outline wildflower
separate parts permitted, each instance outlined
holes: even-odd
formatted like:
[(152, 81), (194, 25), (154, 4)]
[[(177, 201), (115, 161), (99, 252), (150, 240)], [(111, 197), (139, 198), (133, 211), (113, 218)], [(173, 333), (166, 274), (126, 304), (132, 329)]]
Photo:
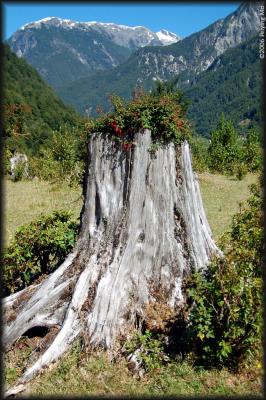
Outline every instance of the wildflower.
[(127, 151), (132, 147), (132, 143), (122, 143), (122, 146), (123, 150)]

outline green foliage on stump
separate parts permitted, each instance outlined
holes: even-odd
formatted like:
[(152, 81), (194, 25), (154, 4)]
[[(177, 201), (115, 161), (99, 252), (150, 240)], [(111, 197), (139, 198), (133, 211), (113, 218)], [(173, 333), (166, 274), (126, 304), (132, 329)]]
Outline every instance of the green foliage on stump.
[(125, 101), (117, 96), (112, 96), (111, 101), (114, 111), (108, 114), (104, 114), (95, 120), (91, 119), (87, 125), (87, 129), (88, 135), (96, 132), (105, 134), (115, 142), (121, 145), (123, 150), (129, 150), (134, 144), (134, 135), (139, 131), (145, 129), (151, 130), (152, 140), (158, 145), (162, 145), (171, 142), (179, 144), (186, 139), (189, 140), (190, 136), (190, 126), (185, 116), (187, 107), (187, 104), (183, 101), (181, 93), (177, 91), (163, 90), (159, 90), (152, 93), (146, 93), (141, 90), (135, 92), (131, 101)]

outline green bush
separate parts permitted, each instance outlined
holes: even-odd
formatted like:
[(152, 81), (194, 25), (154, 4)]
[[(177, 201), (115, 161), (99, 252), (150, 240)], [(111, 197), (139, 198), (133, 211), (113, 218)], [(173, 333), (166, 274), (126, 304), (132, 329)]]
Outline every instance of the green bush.
[(163, 342), (160, 337), (155, 337), (148, 329), (142, 334), (138, 333), (133, 336), (133, 338), (125, 343), (124, 348), (126, 354), (129, 355), (133, 354), (135, 352), (138, 361), (147, 373), (149, 371), (156, 368), (160, 368), (163, 363), (169, 360), (164, 351), (164, 346)]
[(189, 343), (197, 358), (198, 362), (209, 365), (225, 365), (234, 367), (246, 360), (253, 360), (256, 356), (256, 351), (261, 347), (262, 331), (262, 273), (261, 269), (263, 248), (262, 209), (262, 195), (259, 185), (252, 185), (252, 195), (247, 204), (233, 219), (231, 230), (222, 240), (222, 247), (225, 257), (213, 259), (206, 272), (195, 272), (188, 278), (187, 283), (188, 308), (190, 317), (188, 332)]
[(88, 135), (97, 132), (105, 134), (114, 141), (121, 145), (122, 149), (126, 151), (130, 149), (134, 144), (134, 137), (135, 133), (142, 129), (150, 129), (153, 142), (162, 145), (171, 142), (178, 144), (184, 140), (190, 138), (190, 129), (189, 124), (185, 116), (187, 106), (182, 99), (182, 94), (179, 92), (170, 92), (166, 91), (162, 93), (147, 93), (140, 91), (134, 94), (134, 98), (129, 101), (123, 101), (119, 96), (112, 96), (111, 100), (114, 111), (113, 113), (105, 114), (95, 120), (91, 120), (86, 124)]
[(41, 157), (30, 159), (30, 176), (36, 176), (43, 180), (54, 181), (66, 181), (71, 186), (75, 185), (80, 183), (84, 172), (84, 155), (80, 149), (81, 138), (79, 136), (79, 131), (69, 131), (69, 128), (65, 127), (58, 131), (54, 132), (51, 139), (51, 143), (49, 147), (42, 147), (40, 151)]
[(258, 171), (262, 166), (262, 150), (261, 135), (259, 130), (251, 129), (248, 132), (246, 137), (239, 136), (234, 128), (232, 122), (226, 119), (223, 113), (219, 122), (216, 128), (211, 135), (211, 141), (208, 150), (208, 164), (211, 171), (225, 174), (234, 175), (240, 180), (245, 176), (247, 172), (251, 172)]
[(193, 136), (190, 143), (191, 143), (191, 150), (192, 156), (193, 170), (200, 172), (208, 171), (209, 167), (209, 156), (208, 149), (209, 143), (207, 139), (203, 137), (198, 136), (194, 135), (196, 136)]
[(4, 158), (4, 175), (10, 176), (9, 175), (11, 174), (11, 170), (10, 159), (12, 157), (12, 153), (8, 147), (5, 147), (4, 150), (3, 154)]
[(239, 143), (237, 134), (235, 130), (231, 121), (225, 118), (223, 113), (219, 122), (216, 129), (211, 133), (211, 140), (210, 145), (208, 149), (209, 155), (209, 164), (212, 172), (225, 173), (233, 174), (234, 167), (237, 162), (241, 159), (241, 147)]
[(246, 139), (243, 146), (243, 159), (249, 171), (252, 172), (257, 171), (262, 168), (263, 159), (262, 142), (262, 136), (261, 132), (257, 129), (250, 129), (247, 134)]
[(7, 295), (15, 292), (30, 284), (39, 277), (42, 273), (49, 273), (56, 269), (64, 260), (66, 256), (73, 248), (78, 231), (78, 224), (71, 219), (71, 213), (64, 211), (56, 211), (51, 214), (46, 216), (44, 215), (27, 225), (21, 227), (16, 231), (14, 239), (11, 244), (7, 249), (3, 258), (3, 266), (4, 294)]
[(243, 162), (238, 162), (234, 167), (234, 171), (237, 179), (240, 180), (242, 180), (246, 175), (248, 171), (248, 169), (247, 165)]

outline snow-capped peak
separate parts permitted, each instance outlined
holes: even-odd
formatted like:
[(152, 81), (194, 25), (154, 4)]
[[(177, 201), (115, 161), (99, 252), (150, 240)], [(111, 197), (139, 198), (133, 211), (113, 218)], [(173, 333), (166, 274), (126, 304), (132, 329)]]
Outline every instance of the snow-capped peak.
[(156, 33), (151, 31), (151, 30), (142, 26), (129, 26), (112, 23), (92, 21), (85, 22), (81, 22), (68, 19), (64, 19), (57, 17), (47, 17), (36, 21), (28, 23), (21, 27), (20, 30), (31, 29), (40, 29), (44, 26), (50, 27), (48, 26), (71, 30), (90, 31), (94, 29), (106, 32), (116, 44), (124, 46), (134, 43), (135, 47), (138, 48), (152, 44), (153, 45), (168, 45), (179, 41), (181, 38), (174, 33), (168, 31), (163, 29)]
[(162, 44), (167, 45), (178, 42), (178, 41), (182, 39), (177, 35), (174, 33), (168, 31), (164, 29), (159, 30), (161, 31), (156, 32), (156, 34), (158, 38), (162, 43)]
[(65, 26), (72, 27), (79, 23), (78, 22), (71, 20), (67, 19), (63, 19), (56, 17), (45, 17), (47, 18), (40, 19), (40, 20), (28, 23), (22, 26), (20, 29), (23, 30), (26, 28), (30, 28), (34, 27), (37, 28), (41, 26), (41, 24), (46, 23), (58, 26)]
[(34, 27), (37, 28), (41, 26), (41, 24), (45, 23), (49, 25), (60, 26), (64, 28), (73, 28), (73, 27), (77, 28), (81, 27), (84, 28), (92, 26), (101, 27), (107, 28), (110, 27), (118, 29), (122, 29), (133, 30), (144, 29), (148, 29), (142, 26), (128, 26), (120, 24), (118, 24), (110, 22), (103, 22), (93, 21), (81, 22), (68, 19), (64, 19), (56, 17), (47, 17), (33, 22), (28, 23), (22, 26), (20, 29), (23, 30), (26, 28), (30, 28)]

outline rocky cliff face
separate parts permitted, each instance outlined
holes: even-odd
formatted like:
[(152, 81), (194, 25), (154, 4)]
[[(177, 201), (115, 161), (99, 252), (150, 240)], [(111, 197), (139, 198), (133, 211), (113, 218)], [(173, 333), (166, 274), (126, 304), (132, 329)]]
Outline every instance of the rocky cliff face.
[(132, 54), (129, 59), (114, 69), (97, 74), (91, 79), (78, 80), (71, 84), (60, 89), (59, 94), (63, 100), (77, 108), (80, 112), (86, 113), (89, 109), (91, 113), (99, 103), (107, 110), (109, 106), (107, 98), (109, 93), (116, 93), (125, 98), (129, 98), (135, 86), (143, 86), (147, 91), (153, 87), (156, 80), (168, 80), (179, 74), (179, 82), (183, 85), (190, 84), (198, 74), (208, 69), (217, 58), (226, 51), (248, 40), (259, 31), (259, 5), (255, 3), (244, 3), (236, 11), (224, 19), (219, 20), (206, 28), (174, 44), (167, 46), (144, 47)]
[[(153, 87), (156, 80), (168, 80), (179, 74), (181, 85), (190, 84), (199, 73), (208, 69), (217, 58), (227, 50), (245, 42), (257, 33), (260, 27), (259, 12), (259, 3), (244, 3), (236, 11), (225, 18), (217, 21), (201, 31), (181, 40), (173, 33), (162, 30), (156, 34), (143, 27), (129, 27), (121, 25), (99, 23), (95, 22), (83, 23), (55, 18), (50, 18), (27, 25), (13, 35), (10, 41), (11, 48), (19, 55), (25, 57), (56, 90), (60, 97), (67, 103), (73, 105), (80, 113), (95, 114), (96, 106), (101, 105), (107, 110), (109, 106), (108, 97), (109, 93), (115, 93), (128, 99), (136, 86), (143, 86), (147, 91)], [(160, 44), (170, 44), (166, 46), (156, 46)]]
[(142, 26), (132, 27), (110, 23), (90, 22), (80, 22), (53, 17), (49, 17), (38, 21), (27, 24), (20, 29), (10, 38), (8, 42), (12, 50), (20, 57), (24, 57), (31, 65), (35, 67), (44, 78), (51, 84), (56, 87), (60, 86), (75, 79), (90, 75), (94, 72), (102, 70), (107, 70), (118, 65), (127, 59), (130, 54), (137, 49), (145, 46), (164, 45), (179, 41), (180, 37), (170, 32), (162, 31), (155, 33), (148, 29)]
[(258, 32), (260, 26), (259, 11), (259, 7), (258, 3), (243, 3), (236, 11), (225, 18), (217, 21), (205, 29), (186, 38), (180, 42), (166, 48), (143, 49), (138, 52), (138, 67), (143, 73), (143, 79), (147, 79), (151, 76), (155, 79), (168, 79), (174, 74), (179, 74), (184, 71), (191, 71), (196, 74), (205, 70), (211, 65), (216, 58), (230, 48), (234, 47), (250, 38)]
[[(258, 58), (259, 50), (259, 36), (258, 34), (247, 41), (233, 48), (226, 50), (222, 55), (218, 56), (208, 69), (193, 77), (193, 81), (189, 84), (184, 84), (182, 88), (190, 103), (187, 116), (194, 126), (197, 133), (206, 137), (210, 137), (210, 134), (216, 127), (221, 114), (224, 113), (233, 123), (235, 127), (240, 126), (242, 135), (245, 129), (263, 125), (261, 101), (262, 97), (263, 78), (262, 61)], [(245, 125), (242, 124), (244, 120)]]

